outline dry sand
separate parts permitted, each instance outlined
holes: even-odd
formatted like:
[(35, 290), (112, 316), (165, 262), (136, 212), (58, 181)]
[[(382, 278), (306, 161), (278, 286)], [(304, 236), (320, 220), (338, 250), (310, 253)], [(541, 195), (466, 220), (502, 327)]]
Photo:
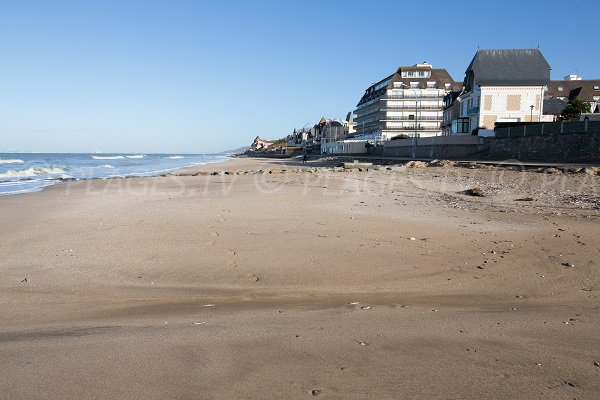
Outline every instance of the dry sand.
[[(441, 167), (340, 171), (332, 168), (298, 172), (299, 162), (241, 159), (187, 171), (179, 176), (88, 181), (51, 187), (45, 192), (0, 198), (0, 399), (377, 399), (600, 399), (600, 360), (599, 177), (585, 174), (549, 174), (492, 169)], [(486, 197), (465, 196), (462, 191), (479, 186)], [(226, 169), (230, 175), (190, 175)]]

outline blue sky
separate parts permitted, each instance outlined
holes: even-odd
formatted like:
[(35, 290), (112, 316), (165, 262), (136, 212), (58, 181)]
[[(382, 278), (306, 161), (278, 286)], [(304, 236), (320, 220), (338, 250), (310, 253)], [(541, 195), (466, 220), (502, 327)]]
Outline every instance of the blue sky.
[(600, 78), (600, 53), (598, 49), (598, 28), (599, 3), (572, 1), (568, 7), (545, 1), (462, 2), (338, 1), (304, 1), (291, 4), (281, 1), (54, 1), (0, 0), (0, 151), (215, 152), (249, 144), (256, 135), (270, 138), (283, 137), (297, 127), (316, 122), (321, 116), (342, 117), (355, 106), (366, 87), (402, 66), (424, 61), (448, 70), (454, 79), (462, 81), (464, 70), (478, 48), (540, 48), (552, 67), (553, 80), (575, 72), (588, 79)]

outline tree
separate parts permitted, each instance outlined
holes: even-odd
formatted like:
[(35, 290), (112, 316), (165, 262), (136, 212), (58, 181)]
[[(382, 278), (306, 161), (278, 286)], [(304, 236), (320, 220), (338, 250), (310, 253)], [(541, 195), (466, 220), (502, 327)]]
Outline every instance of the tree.
[(583, 113), (590, 113), (590, 107), (589, 103), (583, 101), (578, 99), (571, 99), (558, 118), (558, 121), (573, 121), (578, 120), (580, 115)]

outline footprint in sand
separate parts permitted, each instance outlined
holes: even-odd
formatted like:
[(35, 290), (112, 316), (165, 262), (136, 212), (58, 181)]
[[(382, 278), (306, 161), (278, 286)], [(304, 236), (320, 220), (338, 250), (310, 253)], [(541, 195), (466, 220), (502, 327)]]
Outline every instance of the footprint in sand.
[(236, 259), (235, 259), (237, 254), (236, 251), (229, 249), (230, 255), (230, 259), (227, 263), (227, 267), (234, 268), (236, 268), (238, 264), (237, 263)]

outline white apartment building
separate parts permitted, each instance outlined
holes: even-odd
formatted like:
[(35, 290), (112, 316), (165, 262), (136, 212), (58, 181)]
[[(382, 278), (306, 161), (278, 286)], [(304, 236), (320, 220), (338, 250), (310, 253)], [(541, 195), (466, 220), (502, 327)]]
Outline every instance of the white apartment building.
[(442, 134), (443, 107), (443, 99), (446, 93), (454, 89), (455, 83), (445, 69), (434, 69), (430, 64), (424, 63), (405, 67), (399, 67), (396, 72), (367, 88), (355, 111), (356, 137), (369, 138), (379, 140), (388, 140), (398, 136), (423, 137), (438, 136)]
[(550, 67), (539, 49), (509, 49), (507, 50), (478, 50), (466, 71), (463, 92), (457, 99), (460, 103), (460, 117), (454, 120), (452, 126), (452, 134), (469, 134), (478, 128), (494, 129), (495, 122), (538, 122), (543, 120), (543, 103), (545, 88), (550, 81)]

